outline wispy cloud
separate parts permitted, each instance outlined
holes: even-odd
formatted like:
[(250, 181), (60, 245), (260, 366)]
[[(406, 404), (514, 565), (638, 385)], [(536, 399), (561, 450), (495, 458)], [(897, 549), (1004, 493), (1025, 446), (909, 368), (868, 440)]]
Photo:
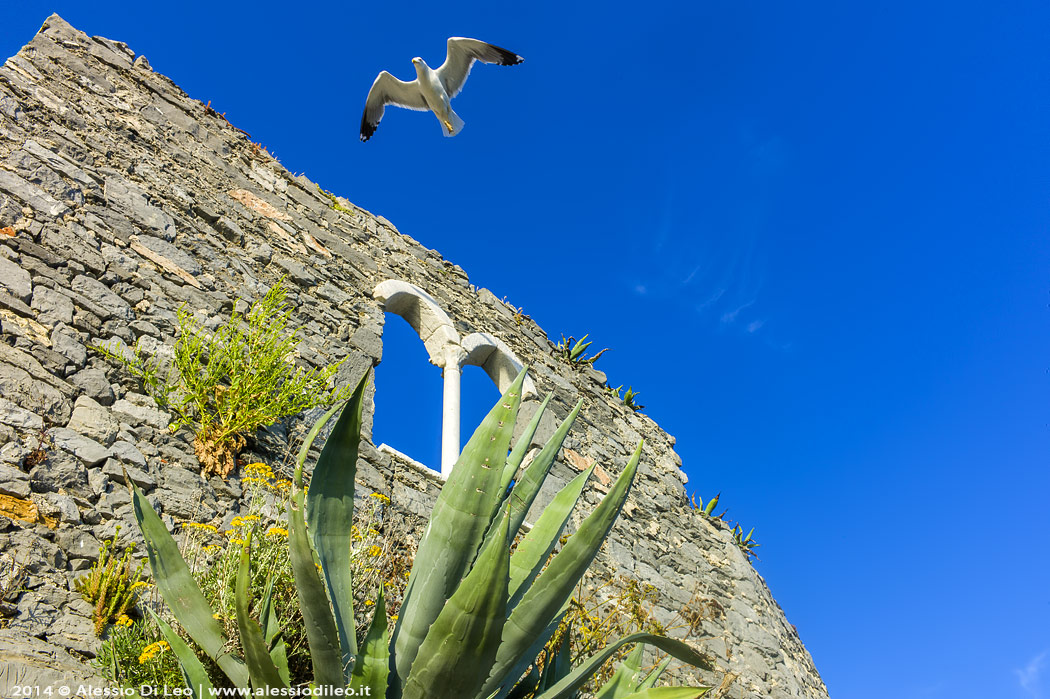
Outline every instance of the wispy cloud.
[(721, 324), (731, 324), (735, 322), (742, 311), (744, 311), (755, 303), (756, 299), (752, 299), (737, 306), (733, 309), (724, 313), (721, 317)]
[(1047, 682), (1043, 681), (1043, 672), (1047, 665), (1047, 661), (1050, 660), (1050, 649), (1046, 649), (1030, 659), (1023, 669), (1015, 670), (1020, 687), (1033, 699), (1044, 699)]

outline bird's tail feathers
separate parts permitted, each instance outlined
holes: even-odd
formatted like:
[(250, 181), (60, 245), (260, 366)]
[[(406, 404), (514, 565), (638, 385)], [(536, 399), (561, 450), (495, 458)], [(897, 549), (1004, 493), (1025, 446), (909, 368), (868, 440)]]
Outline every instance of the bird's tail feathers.
[(455, 112), (450, 110), (449, 115), (451, 120), (452, 130), (450, 131), (443, 120), (439, 119), (445, 137), (451, 137), (459, 134), (459, 133), (465, 125), (465, 123)]

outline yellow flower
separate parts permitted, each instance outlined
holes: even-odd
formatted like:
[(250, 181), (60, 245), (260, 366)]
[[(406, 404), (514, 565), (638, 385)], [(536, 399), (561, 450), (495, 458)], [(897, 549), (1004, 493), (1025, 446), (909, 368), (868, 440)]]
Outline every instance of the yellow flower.
[(131, 586), (130, 590), (133, 591), (141, 587), (143, 588), (150, 587), (150, 583), (141, 580), (136, 582)]
[(255, 522), (260, 521), (260, 516), (256, 515), (243, 516), (242, 521), (246, 523), (249, 522)]
[(271, 527), (266, 532), (267, 536), (276, 536), (287, 537), (289, 532), (285, 529), (278, 527)]
[(366, 599), (364, 603), (367, 606), (374, 606), (375, 602), (371, 600)]
[(380, 500), (381, 502), (388, 503), (390, 502), (390, 498), (384, 494), (373, 492), (369, 496), (376, 499)]
[(139, 658), (139, 663), (144, 664), (152, 659), (156, 655), (169, 647), (167, 641), (158, 641), (147, 646), (143, 650)]
[(245, 468), (245, 473), (265, 477), (272, 477), (272, 469), (267, 464), (259, 462), (246, 465)]
[(210, 553), (216, 550), (222, 548), (216, 544), (209, 544), (211, 545), (204, 545), (203, 549), (206, 553)]
[(221, 615), (217, 613), (213, 613), (213, 618), (217, 620), (221, 620)]
[(237, 538), (233, 538), (229, 540), (231, 544), (238, 544), (243, 546), (245, 544), (245, 540)]
[(367, 551), (368, 555), (375, 557), (382, 555), (382, 549), (377, 545), (371, 545)]
[(393, 615), (391, 615), (390, 619), (394, 621), (397, 621), (398, 617), (397, 613)]
[(125, 614), (121, 614), (116, 623), (117, 626), (126, 627), (130, 627), (133, 623), (132, 619)]
[(202, 523), (192, 522), (184, 522), (182, 525), (184, 529), (188, 528), (216, 533), (217, 529), (214, 525)]

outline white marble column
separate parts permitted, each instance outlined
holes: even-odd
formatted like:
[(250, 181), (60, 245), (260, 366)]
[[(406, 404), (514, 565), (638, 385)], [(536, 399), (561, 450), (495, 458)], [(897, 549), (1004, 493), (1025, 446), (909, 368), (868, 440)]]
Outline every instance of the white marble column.
[(459, 346), (446, 346), (444, 354), (443, 380), (443, 407), (441, 461), (441, 478), (447, 480), (460, 454), (461, 364), (466, 355)]

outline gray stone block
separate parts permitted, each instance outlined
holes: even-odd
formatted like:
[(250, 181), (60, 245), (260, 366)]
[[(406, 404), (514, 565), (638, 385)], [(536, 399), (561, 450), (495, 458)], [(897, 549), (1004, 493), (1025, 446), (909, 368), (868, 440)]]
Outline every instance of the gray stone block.
[(30, 274), (15, 262), (0, 254), (0, 286), (7, 290), (13, 296), (23, 303), (30, 303), (33, 289)]
[(95, 368), (86, 368), (69, 377), (69, 381), (86, 395), (102, 405), (112, 405), (115, 399), (113, 391), (104, 372)]
[(88, 396), (82, 396), (77, 399), (67, 428), (95, 440), (105, 447), (111, 446), (115, 441), (119, 427), (117, 422), (108, 410)]
[(51, 428), (48, 434), (54, 445), (59, 448), (73, 454), (89, 467), (98, 465), (111, 456), (111, 452), (103, 445), (92, 439), (67, 428)]

